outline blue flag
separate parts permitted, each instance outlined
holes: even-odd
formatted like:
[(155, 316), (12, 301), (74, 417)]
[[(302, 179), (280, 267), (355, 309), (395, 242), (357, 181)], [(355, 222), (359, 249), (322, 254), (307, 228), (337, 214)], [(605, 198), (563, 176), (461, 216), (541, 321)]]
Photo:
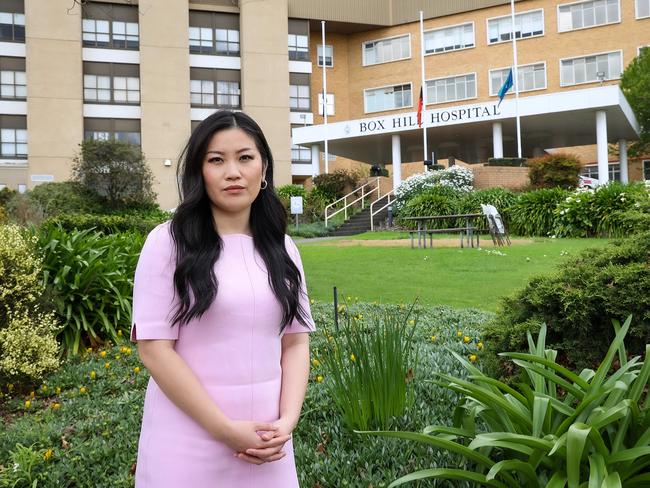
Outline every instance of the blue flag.
[(498, 93), (499, 99), (498, 107), (508, 91), (512, 88), (513, 84), (513, 72), (510, 68), (508, 76)]

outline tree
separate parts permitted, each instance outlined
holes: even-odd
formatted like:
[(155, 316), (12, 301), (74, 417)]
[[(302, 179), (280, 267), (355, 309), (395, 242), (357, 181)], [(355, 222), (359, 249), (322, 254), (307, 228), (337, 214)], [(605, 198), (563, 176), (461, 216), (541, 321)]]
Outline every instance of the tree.
[(630, 145), (628, 152), (630, 156), (634, 157), (646, 154), (650, 154), (650, 48), (643, 48), (638, 56), (627, 66), (622, 75), (620, 85), (623, 92), (635, 114), (641, 127), (641, 134), (639, 140)]
[(529, 168), (529, 177), (532, 187), (536, 189), (543, 188), (550, 188), (559, 187), (571, 189), (577, 186), (582, 165), (578, 157), (571, 154), (555, 153), (526, 161)]
[(80, 154), (74, 159), (72, 171), (74, 180), (80, 183), (87, 189), (103, 198), (110, 207), (117, 208), (148, 205), (154, 203), (156, 195), (152, 188), (153, 182), (153, 175), (146, 162), (140, 147), (126, 142), (112, 140), (104, 141), (86, 140), (80, 144), (81, 150)]

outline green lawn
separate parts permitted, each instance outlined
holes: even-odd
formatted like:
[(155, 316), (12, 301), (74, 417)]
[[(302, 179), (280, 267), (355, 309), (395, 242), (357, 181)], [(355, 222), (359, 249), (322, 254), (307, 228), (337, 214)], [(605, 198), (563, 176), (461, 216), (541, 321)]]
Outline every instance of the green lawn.
[[(340, 298), (355, 297), (362, 301), (389, 303), (408, 303), (419, 297), (420, 303), (432, 305), (446, 305), (459, 308), (473, 307), (489, 311), (496, 310), (499, 298), (510, 294), (523, 286), (531, 276), (551, 272), (565, 260), (567, 256), (574, 255), (584, 248), (606, 245), (607, 239), (552, 239), (540, 238), (529, 244), (521, 244), (504, 248), (466, 249), (454, 248), (412, 249), (408, 247), (368, 247), (364, 246), (336, 247), (336, 241), (303, 242), (299, 244), (311, 298), (326, 301), (332, 301), (332, 287), (337, 286)], [(385, 233), (381, 238), (385, 239), (389, 236)], [(497, 255), (496, 250), (506, 255)]]

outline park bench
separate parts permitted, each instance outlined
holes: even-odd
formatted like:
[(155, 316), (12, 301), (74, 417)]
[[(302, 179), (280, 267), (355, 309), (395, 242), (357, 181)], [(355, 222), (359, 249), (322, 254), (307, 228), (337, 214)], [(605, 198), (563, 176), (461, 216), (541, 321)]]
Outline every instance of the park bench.
[[(433, 235), (445, 233), (459, 233), (460, 248), (464, 248), (466, 244), (469, 247), (475, 247), (475, 241), (478, 248), (480, 238), (479, 229), (476, 225), (477, 220), (483, 218), (485, 214), (479, 213), (466, 214), (443, 215), (416, 217), (406, 217), (402, 220), (413, 221), (417, 223), (417, 229), (413, 230), (408, 230), (411, 240), (411, 248), (415, 248), (415, 238), (417, 235), (417, 248), (427, 248), (427, 236), (429, 240), (429, 247), (433, 247)], [(445, 228), (437, 228), (433, 229), (428, 226), (433, 222), (443, 220), (453, 220), (459, 219), (464, 221), (464, 225)]]

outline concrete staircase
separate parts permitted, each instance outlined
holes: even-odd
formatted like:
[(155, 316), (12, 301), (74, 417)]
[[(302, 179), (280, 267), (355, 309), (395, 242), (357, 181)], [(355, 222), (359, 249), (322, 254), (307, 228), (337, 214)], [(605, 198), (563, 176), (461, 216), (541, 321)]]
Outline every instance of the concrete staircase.
[[(370, 220), (370, 208), (366, 207), (365, 209), (349, 218), (345, 223), (330, 233), (331, 236), (346, 236), (358, 234), (365, 232), (370, 231), (371, 227)], [(388, 213), (386, 208), (374, 216), (375, 229), (378, 225), (384, 225), (386, 221)]]

